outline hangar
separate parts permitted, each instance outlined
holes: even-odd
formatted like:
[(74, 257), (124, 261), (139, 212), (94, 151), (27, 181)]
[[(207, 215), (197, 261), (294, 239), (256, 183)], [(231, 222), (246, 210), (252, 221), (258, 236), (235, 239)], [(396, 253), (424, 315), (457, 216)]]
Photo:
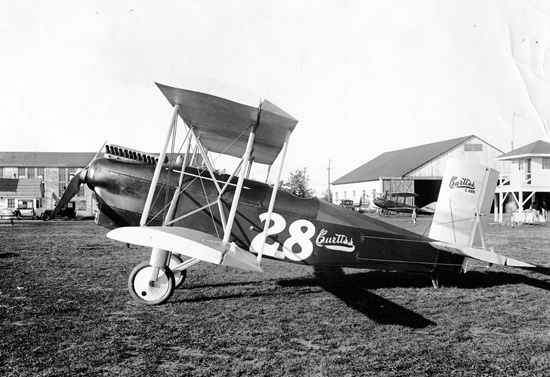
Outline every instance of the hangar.
[(339, 204), (341, 200), (352, 199), (357, 206), (360, 202), (372, 204), (373, 199), (387, 192), (392, 193), (398, 192), (415, 193), (418, 197), (409, 197), (410, 204), (422, 207), (437, 200), (446, 162), (450, 158), (459, 159), (467, 162), (486, 165), (501, 172), (507, 172), (509, 162), (502, 160), (496, 160), (503, 152), (474, 135), (462, 137), (383, 153), (377, 157), (332, 182), (333, 202)]

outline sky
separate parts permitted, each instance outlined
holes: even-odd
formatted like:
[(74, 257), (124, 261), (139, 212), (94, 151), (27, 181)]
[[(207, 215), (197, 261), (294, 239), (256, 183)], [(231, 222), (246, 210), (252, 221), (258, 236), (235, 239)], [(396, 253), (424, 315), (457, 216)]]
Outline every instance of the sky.
[[(164, 1), (0, 1), (0, 151), (98, 151), (105, 141), (148, 152), (160, 151), (173, 110), (154, 82), (176, 86), (190, 77), (223, 84), (261, 98), (267, 99), (299, 120), (288, 149), (283, 178), (296, 169), (306, 169), (312, 187), (320, 193), (328, 186), (329, 161), (332, 181), (385, 152), (473, 134), (506, 153), (536, 140), (550, 141), (550, 1), (528, 0), (452, 0), (260, 1), (256, 0)], [(259, 166), (256, 173), (266, 172), (268, 168)]]

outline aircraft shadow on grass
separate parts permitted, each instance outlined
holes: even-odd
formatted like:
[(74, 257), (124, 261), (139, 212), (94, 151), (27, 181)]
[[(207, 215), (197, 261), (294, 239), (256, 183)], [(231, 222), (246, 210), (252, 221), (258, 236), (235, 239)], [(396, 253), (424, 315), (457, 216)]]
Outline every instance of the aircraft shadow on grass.
[[(394, 324), (412, 328), (424, 328), (428, 326), (437, 324), (423, 316), (408, 309), (370, 292), (363, 287), (357, 284), (356, 279), (349, 279), (346, 275), (344, 280), (336, 281), (321, 280), (315, 277), (279, 281), (278, 284), (283, 287), (319, 287), (339, 298), (347, 305), (368, 317), (377, 323), (390, 325)], [(207, 295), (193, 298), (187, 298), (172, 301), (177, 303), (203, 302), (208, 301), (241, 298), (276, 296), (277, 292), (258, 292), (234, 293), (222, 294), (219, 292), (214, 296)], [(257, 282), (246, 282), (195, 286), (189, 289), (204, 288), (216, 288), (220, 287), (253, 285), (259, 283)], [(308, 294), (313, 293), (301, 291), (302, 294)]]
[[(336, 269), (330, 270), (316, 269), (314, 277), (280, 281), (279, 285), (287, 287), (294, 286), (318, 286), (337, 297), (349, 306), (376, 322), (380, 324), (393, 324), (413, 328), (422, 328), (437, 324), (419, 314), (369, 291), (374, 289), (385, 288), (425, 288), (429, 286), (426, 275), (394, 272), (372, 271), (345, 275), (341, 270)], [(545, 290), (550, 292), (550, 282), (541, 280), (524, 275), (507, 272), (488, 272), (469, 271), (466, 280), (463, 275), (444, 275), (440, 281), (444, 286), (465, 289), (481, 289), (499, 286), (522, 284)]]
[(382, 272), (375, 274), (383, 279), (376, 281), (371, 281), (371, 272), (351, 274), (347, 275), (339, 268), (315, 268), (313, 277), (311, 277), (280, 281), (278, 284), (285, 287), (310, 286), (319, 286), (339, 299), (347, 305), (377, 323), (384, 325), (397, 325), (419, 329), (438, 324), (413, 311), (373, 293), (369, 291), (382, 283), (389, 288), (401, 285), (408, 287), (421, 287), (427, 285), (417, 275), (405, 274), (399, 274), (401, 283), (396, 285), (390, 274)]
[[(350, 274), (346, 274), (340, 269), (326, 269), (316, 268), (313, 276), (278, 281), (277, 284), (282, 287), (319, 287), (332, 294), (350, 307), (377, 323), (384, 325), (398, 325), (406, 327), (419, 329), (438, 324), (424, 316), (369, 291), (384, 288), (429, 288), (429, 278), (422, 274), (415, 274), (394, 272), (370, 271)], [(464, 275), (443, 275), (440, 280), (444, 287), (454, 287), (462, 289), (482, 289), (501, 286), (523, 284), (548, 291), (550, 291), (550, 282), (515, 273), (495, 271), (486, 272), (480, 271), (469, 271), (465, 280)], [(277, 293), (256, 292), (232, 293), (213, 296), (204, 296), (174, 301), (184, 303), (248, 297), (258, 297), (275, 296)], [(257, 280), (240, 282), (208, 284), (190, 287), (190, 289), (253, 286), (259, 284)], [(313, 292), (301, 292), (307, 294)]]

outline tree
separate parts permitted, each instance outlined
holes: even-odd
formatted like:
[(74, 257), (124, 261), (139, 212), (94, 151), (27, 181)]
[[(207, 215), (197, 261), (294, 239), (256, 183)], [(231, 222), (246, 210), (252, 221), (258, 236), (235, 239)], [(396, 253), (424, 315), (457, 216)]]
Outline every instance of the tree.
[(314, 190), (309, 187), (309, 178), (304, 170), (297, 170), (290, 173), (290, 177), (283, 183), (283, 188), (291, 192), (300, 197), (307, 198), (314, 196)]
[(329, 202), (332, 202), (331, 197), (332, 196), (330, 191), (328, 190), (330, 189), (324, 189), (319, 197), (319, 198)]

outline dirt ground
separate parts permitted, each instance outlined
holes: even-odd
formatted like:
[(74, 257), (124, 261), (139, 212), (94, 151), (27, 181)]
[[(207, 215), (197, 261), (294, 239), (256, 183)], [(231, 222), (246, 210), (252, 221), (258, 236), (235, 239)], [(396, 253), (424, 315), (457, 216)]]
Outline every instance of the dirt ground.
[[(247, 272), (201, 264), (190, 269), (187, 280), (166, 305), (150, 307), (134, 303), (127, 291), (127, 277), (135, 265), (148, 258), (148, 249), (123, 245), (105, 237), (107, 231), (90, 221), (17, 221), (13, 226), (7, 221), (0, 224), (0, 376), (119, 375), (245, 376), (550, 376), (550, 277), (537, 272), (498, 267), (487, 270), (480, 266), (466, 274), (440, 277), (441, 289), (434, 289), (428, 276), (389, 272), (346, 270), (344, 276), (336, 273), (316, 275), (311, 267), (264, 261), (264, 274)], [(537, 264), (550, 264), (550, 226), (518, 226), (489, 224), (486, 241), (499, 253)], [(427, 233), (431, 217), (421, 217), (415, 227), (407, 216), (392, 216), (386, 220), (421, 233)]]

